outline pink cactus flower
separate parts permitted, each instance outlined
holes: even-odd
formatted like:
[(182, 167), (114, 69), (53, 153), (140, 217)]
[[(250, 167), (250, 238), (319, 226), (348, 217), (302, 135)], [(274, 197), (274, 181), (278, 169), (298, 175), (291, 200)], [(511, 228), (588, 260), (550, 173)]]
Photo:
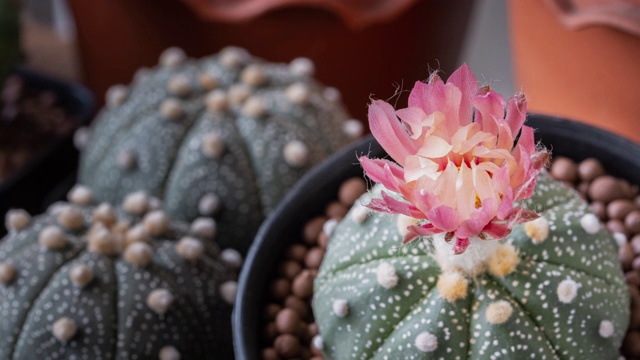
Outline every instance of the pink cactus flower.
[(515, 224), (535, 219), (539, 215), (520, 206), (517, 201), (529, 198), (533, 192), (537, 176), (547, 162), (549, 155), (547, 151), (535, 145), (532, 127), (525, 126), (526, 100), (524, 94), (518, 93), (507, 101), (488, 86), (478, 88), (476, 78), (466, 64), (453, 73), (446, 83), (434, 74), (427, 83), (417, 81), (409, 96), (409, 107), (395, 111), (389, 103), (379, 100), (373, 101), (369, 107), (368, 115), (371, 132), (394, 161), (360, 157), (360, 162), (369, 177), (402, 197), (401, 200), (382, 191), (382, 198), (372, 200), (368, 205), (371, 209), (396, 214), (403, 214), (419, 220), (419, 224), (409, 227), (403, 245), (420, 237), (443, 233), (447, 243), (454, 240), (453, 249), (455, 254), (462, 254), (469, 246), (471, 237), (486, 240), (505, 238)]

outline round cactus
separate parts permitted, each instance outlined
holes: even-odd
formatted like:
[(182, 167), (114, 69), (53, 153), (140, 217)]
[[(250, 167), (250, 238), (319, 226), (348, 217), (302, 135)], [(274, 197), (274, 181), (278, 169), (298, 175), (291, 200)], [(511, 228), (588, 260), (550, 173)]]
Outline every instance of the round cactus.
[(132, 191), (143, 190), (163, 200), (165, 209), (170, 216), (183, 220), (191, 220), (199, 216), (214, 217), (219, 225), (219, 245), (246, 251), (260, 222), (304, 172), (361, 133), (361, 124), (354, 120), (350, 120), (340, 104), (338, 90), (322, 87), (311, 78), (315, 66), (307, 59), (297, 59), (288, 64), (272, 64), (252, 57), (242, 49), (228, 48), (216, 55), (198, 60), (187, 59), (180, 49), (170, 48), (161, 55), (159, 67), (154, 70), (140, 70), (131, 86), (115, 86), (108, 91), (105, 110), (99, 115), (83, 155), (80, 168), (79, 181), (92, 187), (100, 200), (113, 201)]
[(10, 233), (0, 243), (0, 358), (5, 359), (126, 359), (194, 359), (216, 354), (222, 358), (232, 358), (229, 335), (231, 304), (234, 300), (238, 255), (232, 250), (220, 253), (210, 240), (215, 233), (215, 223), (210, 219), (196, 219), (191, 225), (170, 220), (158, 207), (159, 203), (142, 192), (128, 195), (120, 208), (115, 208), (105, 202), (94, 206), (91, 190), (77, 186), (69, 195), (70, 202), (54, 204), (45, 214), (32, 218), (25, 211), (15, 210), (8, 212), (6, 223)]
[[(490, 257), (471, 273), (443, 268), (435, 256), (432, 241), (422, 241), (414, 245), (399, 246), (406, 231), (406, 217), (370, 211), (367, 217), (356, 216), (371, 197), (380, 195), (379, 188), (364, 196), (334, 231), (315, 284), (314, 309), (323, 341), (325, 355), (330, 359), (364, 358), (391, 359), (457, 358), (461, 359), (516, 358), (616, 359), (629, 319), (629, 296), (618, 260), (616, 242), (605, 229), (600, 229), (598, 221), (575, 191), (541, 174), (537, 192), (525, 203), (541, 213), (541, 218), (515, 228), (510, 236), (501, 242), (496, 241), (497, 255)], [(464, 255), (479, 256), (470, 247)]]

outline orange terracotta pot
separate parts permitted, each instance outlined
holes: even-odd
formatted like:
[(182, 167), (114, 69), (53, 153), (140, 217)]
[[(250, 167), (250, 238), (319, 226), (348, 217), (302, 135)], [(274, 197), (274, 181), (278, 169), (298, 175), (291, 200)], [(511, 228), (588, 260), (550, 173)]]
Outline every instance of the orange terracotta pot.
[(546, 113), (580, 120), (611, 131), (640, 143), (640, 37), (617, 27), (599, 24), (593, 25), (584, 24), (578, 29), (570, 29), (562, 25), (553, 8), (541, 0), (510, 0), (510, 21), (513, 53), (517, 87), (523, 89), (528, 95), (530, 111)]
[(347, 107), (356, 118), (364, 119), (370, 95), (386, 99), (395, 93), (395, 84), (404, 84), (404, 88), (410, 88), (414, 80), (428, 77), (430, 68), (439, 68), (450, 74), (455, 68), (472, 4), (467, 1), (419, 1), (401, 13), (370, 26), (356, 29), (346, 25), (339, 16), (326, 9), (310, 6), (284, 6), (241, 22), (223, 22), (206, 20), (196, 14), (183, 2), (175, 0), (69, 0), (75, 18), (85, 79), (91, 89), (100, 97), (111, 84), (129, 83), (136, 68), (156, 64), (160, 51), (170, 46), (181, 46), (189, 55), (197, 57), (213, 53), (228, 45), (235, 45), (247, 48), (251, 53), (271, 61), (289, 61), (302, 55), (316, 61), (317, 76), (322, 82), (340, 89)]

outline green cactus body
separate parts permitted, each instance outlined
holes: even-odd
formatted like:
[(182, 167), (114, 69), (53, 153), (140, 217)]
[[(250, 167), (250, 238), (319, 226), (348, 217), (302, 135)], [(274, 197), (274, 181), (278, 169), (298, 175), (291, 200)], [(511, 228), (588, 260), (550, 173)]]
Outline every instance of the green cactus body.
[(9, 72), (18, 62), (21, 56), (20, 43), (20, 39), (19, 10), (18, 1), (14, 0), (0, 0), (0, 84)]
[(230, 316), (238, 264), (230, 264), (210, 240), (213, 221), (196, 220), (193, 225), (171, 221), (159, 210), (154, 210), (154, 201), (140, 194), (129, 197), (122, 210), (106, 205), (92, 206), (91, 193), (81, 188), (71, 198), (73, 203), (56, 204), (45, 214), (31, 219), (26, 213), (14, 210), (8, 214), (7, 221), (10, 232), (0, 245), (0, 359), (177, 359), (198, 359), (213, 356), (230, 359)]
[(163, 200), (168, 215), (181, 220), (191, 220), (198, 216), (214, 217), (219, 225), (218, 245), (246, 251), (263, 217), (272, 209), (301, 175), (315, 164), (349, 142), (349, 120), (333, 91), (327, 90), (312, 79), (313, 65), (308, 60), (298, 59), (289, 64), (273, 64), (252, 58), (243, 49), (229, 48), (217, 55), (191, 61), (178, 49), (169, 49), (161, 56), (159, 68), (152, 70), (142, 70), (129, 88), (117, 85), (107, 93), (107, 108), (99, 115), (81, 161), (79, 181), (93, 188), (98, 199), (112, 202), (132, 191), (143, 190)]
[[(493, 244), (494, 256), (472, 269), (463, 270), (442, 260), (431, 241), (445, 241), (440, 237), (401, 247), (402, 236), (398, 216), (372, 212), (362, 217), (363, 205), (373, 196), (379, 196), (380, 186), (364, 196), (334, 231), (315, 285), (313, 306), (322, 338), (325, 357), (332, 359), (588, 359), (616, 359), (629, 321), (629, 296), (618, 260), (615, 240), (587, 213), (587, 206), (574, 191), (542, 174), (535, 193), (526, 203), (527, 207), (541, 214), (544, 219), (516, 227), (509, 237)], [(478, 249), (471, 247), (463, 255), (483, 257)]]

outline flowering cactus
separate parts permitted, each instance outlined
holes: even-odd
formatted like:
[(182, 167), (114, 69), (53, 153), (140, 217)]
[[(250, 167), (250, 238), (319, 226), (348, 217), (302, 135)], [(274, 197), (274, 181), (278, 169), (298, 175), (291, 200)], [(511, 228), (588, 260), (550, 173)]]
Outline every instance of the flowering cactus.
[(396, 111), (383, 101), (373, 101), (368, 115), (373, 134), (396, 162), (362, 157), (360, 161), (368, 176), (379, 184), (361, 198), (333, 232), (315, 284), (313, 307), (318, 323), (325, 357), (333, 359), (488, 359), (499, 358), (582, 359), (586, 358), (615, 359), (629, 320), (629, 296), (618, 260), (615, 239), (605, 231), (577, 193), (541, 172), (549, 153), (535, 146), (532, 129), (525, 125), (526, 98), (520, 94), (506, 101), (488, 87), (477, 88), (476, 79), (465, 65), (449, 78), (447, 84), (434, 75), (428, 84), (417, 83), (410, 95), (409, 108)]

